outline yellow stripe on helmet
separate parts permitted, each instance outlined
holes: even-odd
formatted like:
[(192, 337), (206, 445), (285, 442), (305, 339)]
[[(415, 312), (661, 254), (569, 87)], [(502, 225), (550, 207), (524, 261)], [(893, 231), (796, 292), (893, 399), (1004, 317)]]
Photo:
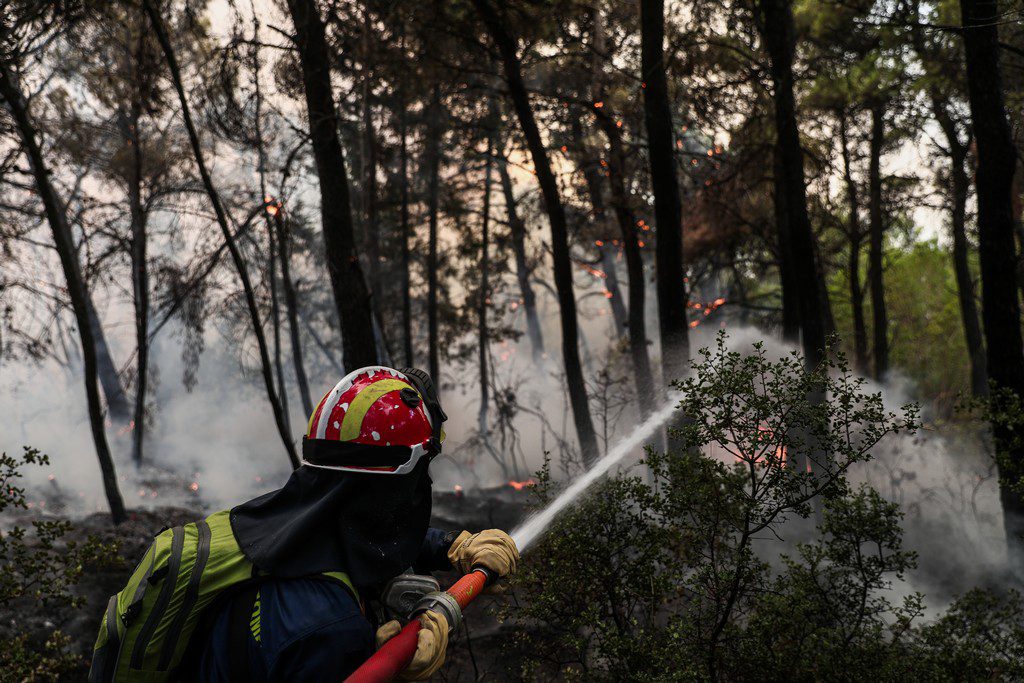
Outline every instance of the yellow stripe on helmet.
[(352, 400), (342, 422), (339, 439), (343, 441), (351, 441), (357, 438), (361, 431), (363, 421), (371, 406), (380, 398), (390, 392), (411, 387), (408, 382), (396, 379), (382, 379), (362, 389)]

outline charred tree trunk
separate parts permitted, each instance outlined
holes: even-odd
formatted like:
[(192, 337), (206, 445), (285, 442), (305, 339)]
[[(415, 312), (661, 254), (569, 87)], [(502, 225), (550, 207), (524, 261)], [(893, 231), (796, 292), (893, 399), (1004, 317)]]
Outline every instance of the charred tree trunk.
[(863, 233), (859, 216), (860, 206), (858, 189), (852, 175), (847, 116), (846, 111), (839, 111), (838, 115), (840, 126), (840, 139), (843, 167), (843, 175), (849, 211), (847, 234), (849, 242), (849, 251), (847, 268), (853, 320), (854, 342), (854, 360), (856, 371), (865, 376), (869, 370), (867, 332), (864, 313), (864, 294), (860, 272), (860, 262)]
[(1000, 15), (996, 0), (960, 0), (969, 100), (977, 153), (976, 187), (978, 208), (979, 249), (982, 283), (982, 314), (986, 345), (988, 371), (993, 390), (993, 431), (1000, 477), (1000, 491), (1012, 570), (1018, 574), (1024, 564), (1024, 504), (1018, 488), (1024, 469), (1024, 443), (1020, 438), (1019, 403), (1024, 397), (1024, 341), (1021, 334), (1019, 299), (1016, 285), (1016, 256), (1012, 199), (1012, 186), (1016, 163), (1016, 152), (1006, 114), (999, 60), (998, 26)]
[(133, 294), (136, 340), (136, 368), (137, 372), (132, 435), (132, 457), (137, 466), (142, 463), (145, 425), (145, 405), (148, 381), (149, 341), (148, 337), (149, 299), (149, 285), (147, 255), (147, 216), (142, 197), (142, 153), (139, 126), (142, 109), (133, 106), (125, 133), (125, 138), (131, 146), (132, 154), (128, 182), (128, 188), (131, 228), (131, 254)]
[(376, 364), (378, 360), (370, 297), (357, 253), (344, 155), (337, 133), (337, 117), (330, 80), (330, 64), (324, 25), (314, 0), (287, 0), (296, 33), (295, 43), (301, 65), (310, 130), (310, 137), (320, 185), (321, 214), (327, 264), (342, 332), (344, 363), (349, 370)]
[(781, 286), (782, 320), (782, 338), (785, 342), (795, 345), (800, 344), (800, 302), (798, 294), (799, 287), (794, 267), (790, 235), (791, 227), (789, 215), (786, 205), (786, 194), (783, 179), (785, 172), (782, 167), (781, 157), (777, 144), (773, 150), (773, 195), (774, 213), (777, 236), (777, 252), (779, 275)]
[(362, 194), (364, 223), (371, 295), (371, 304), (377, 320), (383, 331), (381, 311), (383, 300), (381, 295), (380, 270), (380, 242), (378, 233), (377, 176), (377, 141), (374, 128), (372, 102), (372, 85), (373, 75), (370, 63), (370, 50), (373, 27), (368, 7), (363, 6), (363, 76), (362, 80), (363, 162), (363, 190)]
[[(576, 117), (571, 124), (577, 166), (583, 174), (587, 193), (590, 198), (594, 221), (607, 228), (607, 208), (604, 201), (602, 175), (599, 164), (592, 158), (584, 140), (581, 122)], [(626, 310), (618, 281), (615, 263), (615, 251), (604, 231), (601, 232), (602, 244), (598, 245), (601, 268), (604, 278), (605, 293), (613, 318), (616, 336), (621, 338), (626, 332), (628, 321)]]
[(493, 159), (493, 140), (489, 138), (485, 163), (485, 169), (482, 217), (480, 271), (480, 289), (478, 301), (478, 331), (480, 390), (480, 408), (478, 418), (480, 437), (486, 440), (488, 432), (489, 388), (488, 365), (489, 334), (487, 323), (487, 308), (489, 299), (490, 243), (490, 201)]
[(108, 415), (113, 423), (124, 423), (128, 421), (131, 414), (117, 368), (112, 358), (99, 315), (92, 301), (91, 294), (87, 291), (88, 319), (96, 345), (97, 369), (100, 384), (107, 402)]
[(641, 66), (645, 121), (647, 131), (651, 181), (654, 197), (657, 234), (656, 257), (658, 305), (661, 343), (663, 384), (667, 385), (684, 374), (689, 356), (686, 289), (682, 233), (682, 207), (674, 154), (671, 109), (664, 57), (664, 0), (640, 0), (641, 39)]
[(524, 307), (528, 336), (530, 340), (533, 358), (536, 363), (543, 359), (544, 352), (544, 343), (536, 307), (536, 297), (529, 279), (531, 274), (526, 255), (526, 227), (518, 213), (516, 200), (507, 166), (507, 159), (502, 155), (499, 160), (498, 168), (509, 226), (512, 246), (516, 265), (516, 274)]
[[(399, 155), (400, 161), (399, 179), (400, 187), (400, 225), (402, 245), (401, 258), (402, 325), (404, 358), (406, 367), (415, 367), (415, 360), (413, 349), (411, 313), (410, 252), (411, 231), (409, 217), (407, 118), (408, 112), (405, 71), (403, 70), (399, 83), (399, 125), (400, 147)], [(401, 39), (402, 53), (405, 54), (405, 36), (404, 25)]]
[(429, 372), (435, 383), (440, 383), (438, 323), (438, 253), (437, 246), (439, 211), (439, 179), (441, 160), (441, 140), (443, 130), (440, 119), (443, 110), (440, 98), (440, 88), (435, 84), (428, 113), (429, 119), (428, 124), (427, 157), (426, 162), (428, 177), (428, 217), (429, 225), (427, 271), (428, 287), (427, 305), (428, 329)]
[(970, 182), (967, 166), (969, 144), (961, 141), (956, 124), (942, 100), (932, 97), (932, 109), (947, 141), (950, 165), (950, 209), (953, 265), (957, 282), (958, 298), (971, 367), (971, 383), (973, 396), (988, 397), (989, 390), (985, 354), (985, 347), (977, 310), (974, 283), (969, 264), (970, 247), (967, 236), (966, 219)]
[(291, 273), (290, 254), (290, 235), (283, 212), (280, 206), (274, 216), (281, 267), (281, 277), (289, 328), (293, 365), (305, 415), (311, 415), (313, 410), (308, 379), (304, 365), (304, 357), (299, 324), (298, 302)]
[(559, 300), (562, 335), (562, 347), (567, 386), (575, 425), (583, 459), (586, 464), (593, 462), (599, 454), (579, 352), (579, 339), (575, 297), (573, 292), (572, 269), (566, 218), (554, 174), (530, 104), (527, 90), (522, 76), (517, 44), (489, 0), (472, 0), (501, 55), (504, 73), (512, 102), (529, 149), (542, 194), (551, 229), (554, 278)]
[(268, 348), (248, 270), (228, 225), (227, 217), (206, 165), (202, 148), (192, 119), (190, 107), (185, 93), (177, 60), (161, 17), (150, 0), (143, 0), (143, 6), (149, 17), (167, 62), (173, 85), (180, 103), (182, 116), (188, 135), (194, 158), (221, 231), (242, 285), (246, 304), (259, 352), (263, 380), (278, 430), (292, 466), (297, 468), (300, 464), (291, 436), (290, 427), (275, 388)]
[(884, 140), (885, 129), (884, 117), (886, 104), (880, 100), (872, 104), (871, 111), (872, 123), (870, 141), (869, 176), (869, 212), (870, 226), (869, 279), (872, 308), (873, 334), (874, 378), (880, 381), (885, 380), (889, 367), (888, 317), (886, 309), (883, 274), (884, 238), (886, 227), (886, 221), (883, 203), (880, 161)]
[(619, 226), (627, 269), (629, 293), (628, 322), (629, 343), (637, 393), (641, 414), (645, 416), (654, 411), (655, 387), (647, 347), (645, 311), (645, 286), (642, 256), (636, 231), (636, 224), (628, 201), (625, 183), (625, 166), (626, 160), (621, 131), (611, 116), (597, 113), (597, 121), (609, 143), (608, 176), (612, 204)]
[(116, 471), (104, 430), (104, 419), (97, 379), (97, 358), (96, 343), (89, 315), (89, 300), (75, 250), (71, 228), (67, 219), (66, 208), (50, 181), (50, 172), (46, 165), (25, 100), (10, 64), (0, 57), (0, 96), (7, 104), (29, 163), (53, 236), (56, 249), (63, 269), (82, 348), (85, 386), (92, 434), (100, 466), (105, 493), (114, 523), (119, 524), (127, 519), (124, 503), (118, 487)]
[(271, 301), (271, 318), (274, 348), (274, 355), (273, 359), (277, 380), (278, 391), (283, 413), (287, 416), (289, 412), (286, 383), (283, 368), (281, 348), (280, 306), (277, 290), (277, 242), (272, 218), (266, 214), (267, 207), (264, 207), (268, 238), (268, 284)]
[(803, 163), (803, 155), (797, 123), (794, 90), (793, 63), (795, 55), (795, 35), (790, 0), (759, 0), (762, 39), (769, 58), (772, 78), (777, 157), (777, 189), (784, 207), (784, 222), (789, 243), (789, 249), (779, 249), (787, 270), (793, 275), (790, 280), (783, 276), (783, 288), (796, 286), (804, 353), (807, 363), (813, 368), (823, 360), (826, 341), (825, 318), (815, 254), (814, 238), (806, 206), (806, 186)]

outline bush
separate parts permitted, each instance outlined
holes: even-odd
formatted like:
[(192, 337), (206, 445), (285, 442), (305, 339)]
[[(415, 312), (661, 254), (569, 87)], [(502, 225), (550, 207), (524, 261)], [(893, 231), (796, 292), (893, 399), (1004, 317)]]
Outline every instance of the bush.
[[(69, 521), (33, 519), (29, 528), (16, 524), (0, 534), (0, 606), (4, 606), (4, 627), (12, 632), (0, 648), (0, 670), (3, 680), (55, 680), (75, 674), (82, 677), (87, 662), (69, 650), (69, 642), (56, 625), (47, 621), (42, 628), (26, 628), (24, 616), (38, 614), (38, 607), (77, 609), (83, 601), (73, 590), (87, 565), (103, 563), (116, 555), (116, 546), (101, 544), (91, 537), (81, 545), (65, 538), (72, 527)], [(0, 454), (0, 513), (19, 518), (29, 510), (24, 488), (18, 485), (23, 467), (49, 465), (49, 457), (27, 447), (20, 458)]]
[[(845, 474), (850, 467), (871, 457), (871, 450), (889, 434), (917, 429), (916, 409), (907, 405), (898, 414), (885, 410), (880, 395), (866, 393), (841, 356), (808, 373), (798, 354), (772, 360), (759, 344), (748, 355), (729, 351), (722, 335), (715, 348), (702, 350), (689, 378), (680, 382), (682, 423), (675, 432), (677, 446), (667, 454), (648, 453), (649, 479), (629, 472), (606, 480), (563, 516), (533, 551), (518, 582), (522, 603), (507, 615), (516, 630), (508, 652), (520, 656), (512, 673), (524, 679), (559, 676), (567, 679), (651, 681), (718, 680), (842, 680), (928, 678), (1018, 677), (1021, 664), (1021, 610), (1018, 604), (968, 595), (933, 625), (919, 626), (923, 597), (915, 593), (895, 602), (887, 588), (914, 566), (915, 556), (902, 548), (901, 510), (868, 487), (851, 488)], [(544, 470), (538, 492), (540, 505), (554, 493)], [(974, 628), (987, 645), (969, 642), (960, 633)], [(946, 669), (946, 658), (961, 662)]]

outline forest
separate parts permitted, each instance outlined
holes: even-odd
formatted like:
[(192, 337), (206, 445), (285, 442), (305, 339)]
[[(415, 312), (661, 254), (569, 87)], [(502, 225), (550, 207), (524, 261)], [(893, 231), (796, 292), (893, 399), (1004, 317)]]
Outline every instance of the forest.
[[(1024, 680), (1024, 670), (1024, 220), (1024, 3), (1001, 0), (0, 0), (0, 681), (108, 680), (88, 675), (113, 620), (104, 610), (163, 532), (279, 488), (310, 466), (309, 448), (322, 407), (357, 368), (423, 368), (437, 387), (444, 413), (433, 413), (432, 528), (509, 531), (522, 554), (517, 574), (466, 610), (431, 681)], [(460, 578), (446, 566), (440, 586)]]

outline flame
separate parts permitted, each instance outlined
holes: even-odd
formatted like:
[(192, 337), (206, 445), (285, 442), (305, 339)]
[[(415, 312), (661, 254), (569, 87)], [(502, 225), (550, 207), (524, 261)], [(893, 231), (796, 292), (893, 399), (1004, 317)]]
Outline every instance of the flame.
[(464, 490), (462, 486), (458, 484), (457, 483), (454, 487), (454, 492), (457, 494), (462, 494)]
[(534, 487), (537, 483), (532, 477), (526, 480), (522, 481), (509, 480), (508, 485), (516, 491), (520, 491), (527, 487)]
[(199, 486), (198, 482), (194, 481), (189, 484), (189, 489), (194, 492), (198, 492)]
[(603, 101), (598, 101), (594, 103), (594, 107), (599, 109), (603, 107), (604, 105)]

